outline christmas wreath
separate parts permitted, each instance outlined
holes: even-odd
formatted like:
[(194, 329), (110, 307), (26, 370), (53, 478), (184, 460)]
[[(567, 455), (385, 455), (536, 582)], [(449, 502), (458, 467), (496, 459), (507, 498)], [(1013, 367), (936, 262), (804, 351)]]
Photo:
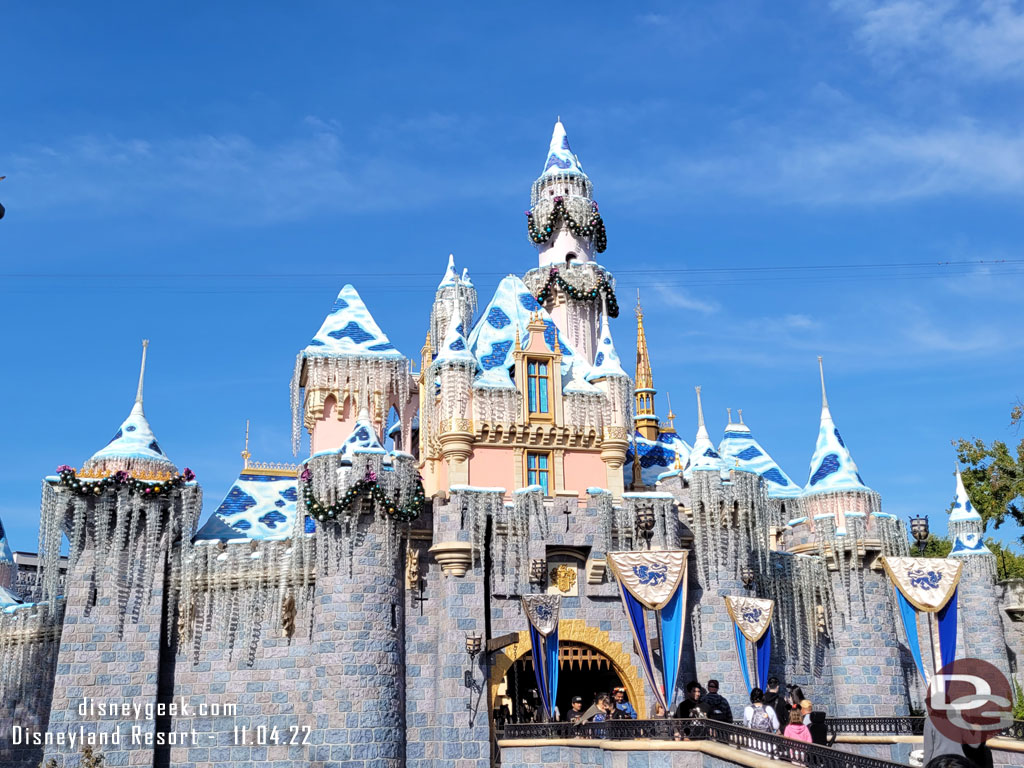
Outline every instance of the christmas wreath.
[(605, 275), (601, 275), (593, 288), (587, 289), (577, 288), (562, 278), (557, 267), (552, 267), (549, 271), (547, 280), (535, 298), (542, 306), (550, 296), (552, 289), (556, 286), (563, 291), (573, 300), (580, 301), (596, 302), (601, 300), (602, 296), (606, 297), (608, 315), (612, 318), (616, 318), (619, 313), (619, 308), (614, 291)]
[(300, 479), (304, 485), (304, 495), (307, 512), (320, 522), (326, 522), (337, 518), (350, 512), (353, 504), (359, 499), (366, 497), (372, 498), (377, 509), (396, 521), (410, 522), (418, 518), (426, 503), (426, 499), (422, 479), (417, 477), (416, 486), (410, 501), (403, 506), (397, 496), (392, 499), (377, 481), (376, 474), (370, 470), (364, 479), (358, 481), (347, 489), (340, 500), (332, 504), (326, 504), (315, 499), (312, 493), (312, 472), (307, 468), (300, 474)]
[(546, 242), (551, 236), (555, 227), (560, 221), (564, 221), (569, 230), (576, 236), (593, 238), (595, 248), (598, 253), (604, 252), (607, 246), (607, 240), (605, 227), (596, 203), (591, 203), (592, 209), (591, 218), (585, 223), (578, 223), (566, 210), (565, 201), (562, 195), (554, 198), (552, 211), (545, 221), (538, 222), (532, 211), (526, 211), (529, 236), (534, 243), (540, 244)]

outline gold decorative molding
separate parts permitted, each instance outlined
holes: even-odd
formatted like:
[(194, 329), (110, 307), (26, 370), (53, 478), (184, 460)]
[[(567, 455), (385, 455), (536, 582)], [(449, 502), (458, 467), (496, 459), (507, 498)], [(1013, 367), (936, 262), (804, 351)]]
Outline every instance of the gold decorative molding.
[[(631, 651), (618, 642), (612, 641), (608, 633), (577, 619), (564, 619), (559, 622), (559, 640), (584, 644), (594, 648), (610, 660), (613, 668), (627, 690), (627, 695), (640, 717), (645, 717), (647, 712), (646, 693), (640, 673), (631, 658)], [(508, 671), (517, 660), (531, 652), (528, 630), (518, 632), (518, 640), (493, 655), (489, 685), (489, 697), (490, 707), (493, 712), (498, 688)]]

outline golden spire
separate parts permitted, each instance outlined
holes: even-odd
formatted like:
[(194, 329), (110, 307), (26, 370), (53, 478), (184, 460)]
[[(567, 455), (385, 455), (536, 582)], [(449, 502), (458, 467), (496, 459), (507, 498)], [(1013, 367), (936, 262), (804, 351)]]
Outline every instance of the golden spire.
[(637, 430), (645, 439), (656, 440), (659, 433), (659, 427), (654, 406), (654, 397), (655, 393), (652, 374), (643, 322), (643, 314), (638, 289), (636, 310), (637, 324), (637, 357), (634, 387), (636, 426)]
[(241, 456), (243, 459), (243, 468), (248, 468), (251, 455), (248, 449), (249, 439), (249, 421), (247, 418), (246, 422), (244, 446)]

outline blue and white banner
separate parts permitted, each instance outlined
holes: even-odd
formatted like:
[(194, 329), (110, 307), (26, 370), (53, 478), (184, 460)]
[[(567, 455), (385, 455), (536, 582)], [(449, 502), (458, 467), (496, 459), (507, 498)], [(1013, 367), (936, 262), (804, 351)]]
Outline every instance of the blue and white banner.
[[(640, 657), (641, 666), (657, 700), (670, 712), (676, 700), (684, 633), (687, 598), (687, 550), (654, 550), (650, 551), (612, 552), (607, 553), (608, 564), (619, 585), (622, 599)], [(659, 666), (655, 664), (656, 659), (647, 628), (645, 610), (652, 610), (659, 639)]]
[(917, 623), (917, 612), (935, 615), (938, 625), (938, 659), (933, 646), (932, 657), (933, 669), (939, 670), (953, 661), (956, 655), (958, 600), (958, 586), (962, 570), (962, 562), (951, 559), (900, 557), (882, 557), (882, 563), (893, 584), (900, 615), (915, 664), (926, 685), (929, 679), (921, 652), (921, 645)]
[(557, 695), (559, 671), (559, 645), (558, 628), (561, 596), (556, 594), (522, 595), (522, 603), (529, 622), (529, 629), (535, 676), (542, 702), (548, 721), (553, 721)]
[[(734, 635), (740, 667), (748, 692), (754, 687), (765, 687), (768, 677), (772, 641), (771, 636), (771, 623), (775, 601), (747, 596), (725, 596), (727, 612), (734, 623)], [(752, 646), (755, 665), (753, 681), (751, 677), (748, 658), (751, 654)]]

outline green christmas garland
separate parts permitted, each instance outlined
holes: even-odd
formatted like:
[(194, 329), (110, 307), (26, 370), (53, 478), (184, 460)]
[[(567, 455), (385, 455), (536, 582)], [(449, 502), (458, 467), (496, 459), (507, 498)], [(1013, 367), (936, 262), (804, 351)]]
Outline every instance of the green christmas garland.
[(550, 216), (544, 221), (538, 224), (532, 211), (526, 211), (529, 236), (534, 243), (541, 244), (550, 239), (555, 227), (560, 221), (564, 221), (573, 235), (580, 237), (592, 237), (596, 251), (600, 253), (604, 252), (607, 246), (607, 238), (604, 223), (595, 203), (592, 203), (592, 216), (588, 222), (581, 224), (574, 220), (566, 210), (564, 198), (559, 196), (554, 198), (554, 204)]
[(602, 274), (595, 287), (591, 289), (579, 289), (569, 283), (560, 275), (557, 267), (552, 267), (549, 272), (548, 279), (535, 298), (542, 306), (551, 295), (553, 287), (556, 286), (566, 293), (571, 299), (578, 301), (596, 302), (600, 301), (602, 296), (606, 297), (608, 315), (612, 318), (618, 317), (619, 307), (614, 291), (607, 278)]
[(367, 495), (373, 499), (377, 508), (389, 517), (400, 522), (410, 522), (418, 518), (426, 504), (425, 493), (421, 478), (417, 478), (416, 487), (410, 502), (403, 507), (397, 499), (389, 498), (372, 473), (366, 478), (357, 482), (346, 490), (341, 500), (329, 505), (314, 499), (311, 490), (311, 474), (307, 477), (308, 469), (303, 472), (302, 479), (305, 486), (305, 500), (307, 512), (321, 523), (336, 519), (350, 512), (353, 504), (359, 499)]
[(106, 491), (126, 488), (130, 493), (152, 498), (167, 495), (182, 485), (195, 479), (195, 475), (189, 468), (185, 468), (182, 473), (164, 480), (146, 480), (133, 477), (126, 471), (118, 471), (106, 477), (94, 479), (85, 479), (77, 477), (76, 470), (69, 466), (63, 465), (57, 468), (60, 486), (66, 488), (79, 496), (98, 496)]

